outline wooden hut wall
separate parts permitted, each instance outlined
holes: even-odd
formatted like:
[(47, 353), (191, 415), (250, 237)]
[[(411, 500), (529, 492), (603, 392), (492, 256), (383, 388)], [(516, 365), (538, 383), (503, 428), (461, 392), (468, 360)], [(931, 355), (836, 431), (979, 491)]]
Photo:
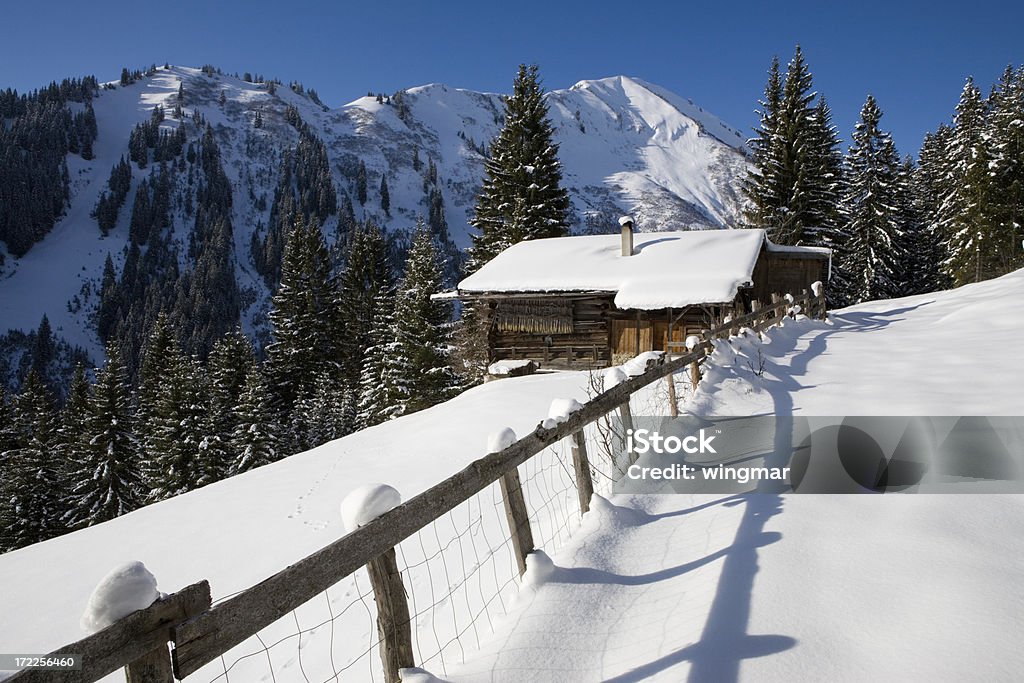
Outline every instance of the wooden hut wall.
[(715, 318), (721, 315), (721, 306), (689, 307), (685, 312), (678, 309), (670, 311), (666, 309), (638, 312), (634, 310), (615, 310), (610, 313), (611, 345), (612, 353), (617, 356), (628, 355), (632, 356), (646, 351), (663, 351), (668, 349), (669, 318), (672, 318), (672, 342), (684, 342), (688, 335), (697, 334), (713, 326)]
[(533, 359), (543, 366), (586, 367), (602, 367), (610, 364), (608, 312), (612, 307), (612, 295), (567, 295), (563, 297), (531, 298), (527, 296), (496, 299), (490, 302), (491, 320), (490, 346), (493, 360), (516, 359)]
[(742, 293), (748, 305), (751, 300), (758, 300), (765, 304), (770, 302), (772, 294), (790, 294), (798, 295), (805, 290), (810, 291), (810, 285), (816, 281), (826, 282), (828, 271), (828, 256), (816, 254), (797, 254), (782, 252), (770, 252), (762, 249), (752, 277), (754, 287)]

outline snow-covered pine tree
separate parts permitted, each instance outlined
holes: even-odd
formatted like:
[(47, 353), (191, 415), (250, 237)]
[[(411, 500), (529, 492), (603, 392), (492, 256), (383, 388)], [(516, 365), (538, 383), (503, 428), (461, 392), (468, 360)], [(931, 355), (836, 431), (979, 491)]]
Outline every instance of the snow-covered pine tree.
[(356, 179), (356, 197), (361, 205), (365, 205), (367, 198), (367, 172), (364, 161), (360, 160), (358, 165)]
[(938, 289), (939, 268), (942, 261), (935, 237), (929, 228), (920, 198), (918, 183), (921, 177), (911, 157), (907, 156), (900, 165), (896, 181), (898, 192), (898, 215), (901, 225), (901, 247), (906, 256), (901, 268), (900, 294), (907, 295), (931, 292)]
[(467, 268), (472, 273), (506, 248), (523, 240), (562, 236), (568, 234), (570, 201), (566, 190), (561, 187), (562, 173), (556, 144), (536, 65), (520, 65), (513, 87), (513, 94), (505, 102), (505, 124), (491, 145), (492, 156), (485, 162), (486, 175), (470, 223), (481, 232), (474, 236)]
[(771, 238), (779, 244), (819, 244), (837, 210), (840, 175), (835, 164), (838, 141), (827, 106), (812, 89), (812, 75), (798, 45), (793, 58), (788, 64), (784, 81), (780, 76), (777, 58), (773, 60), (760, 111), (760, 124), (750, 144), (754, 151), (755, 169), (742, 188), (751, 203), (744, 217), (749, 225), (767, 229)]
[(781, 137), (778, 132), (782, 93), (782, 79), (779, 66), (779, 60), (776, 55), (772, 60), (763, 97), (758, 103), (759, 124), (755, 131), (755, 136), (747, 142), (752, 151), (755, 170), (743, 181), (742, 189), (749, 201), (745, 214), (745, 220), (754, 227), (779, 226), (782, 222), (779, 210), (783, 203), (781, 182)]
[(988, 258), (993, 247), (990, 202), (992, 198), (989, 168), (990, 154), (984, 139), (987, 113), (987, 104), (971, 78), (966, 82), (956, 109), (954, 120), (954, 130), (948, 151), (952, 190), (944, 199), (940, 209), (943, 230), (947, 240), (948, 258), (944, 265), (945, 272), (955, 286), (977, 281), (992, 275), (988, 271)]
[(83, 458), (71, 475), (70, 499), (71, 503), (67, 518), (69, 527), (87, 526), (109, 520), (140, 507), (144, 499), (138, 444), (132, 428), (133, 421), (125, 368), (116, 347), (112, 345), (107, 348), (107, 361), (105, 367), (97, 371), (97, 379), (89, 400), (83, 442)]
[(176, 340), (173, 328), (167, 315), (161, 311), (158, 315), (144, 346), (139, 372), (137, 396), (139, 424), (144, 428), (150, 410), (154, 407), (157, 394), (170, 375), (171, 367), (181, 352)]
[(860, 120), (856, 125), (847, 159), (849, 183), (845, 200), (848, 222), (849, 242), (846, 249), (839, 254), (842, 266), (851, 278), (848, 298), (852, 303), (900, 295), (901, 271), (907, 257), (903, 251), (903, 228), (900, 217), (899, 158), (890, 134), (878, 128), (882, 113), (873, 97), (869, 95), (862, 109)]
[(419, 220), (409, 254), (404, 279), (399, 285), (395, 303), (395, 316), (396, 364), (403, 376), (405, 412), (413, 412), (446, 400), (452, 396), (459, 384), (451, 366), (450, 354), (452, 318), (450, 305), (432, 300), (431, 296), (442, 291), (443, 268), (431, 231)]
[(951, 127), (944, 124), (936, 132), (926, 134), (918, 156), (918, 162), (913, 180), (914, 201), (923, 226), (922, 239), (927, 239), (927, 250), (934, 265), (929, 268), (930, 274), (929, 288), (921, 291), (935, 291), (947, 287), (949, 282), (944, 271), (944, 265), (948, 258), (948, 244), (944, 232), (946, 218), (943, 212), (948, 197), (954, 192), (952, 167), (948, 152), (954, 131)]
[(57, 426), (51, 398), (42, 379), (31, 369), (13, 403), (14, 445), (5, 455), (5, 478), (0, 483), (0, 491), (7, 503), (0, 511), (4, 516), (0, 521), (0, 547), (11, 549), (19, 548), (51, 538), (61, 532), (63, 512), (63, 489), (66, 473), (61, 469), (57, 449)]
[(148, 409), (143, 439), (146, 478), (151, 490), (151, 501), (157, 501), (186, 492), (217, 480), (223, 476), (226, 466), (222, 445), (217, 437), (209, 406), (208, 384), (197, 360), (187, 358), (178, 352), (169, 355), (168, 374), (155, 395), (154, 405)]
[(337, 372), (324, 371), (318, 374), (311, 394), (300, 399), (292, 427), (293, 432), (303, 439), (296, 450), (305, 450), (341, 437), (348, 433), (352, 422), (348, 417), (346, 392), (339, 385)]
[[(75, 368), (64, 406), (60, 414), (60, 424), (58, 428), (58, 440), (61, 460), (65, 471), (71, 473), (79, 470), (88, 453), (88, 439), (86, 438), (90, 408), (91, 392), (83, 364), (79, 363)], [(68, 482), (69, 488), (72, 482)]]
[[(392, 292), (394, 286), (385, 237), (376, 225), (369, 223), (353, 232), (347, 259), (347, 267), (340, 277), (340, 290), (338, 300), (339, 327), (342, 331), (340, 337), (341, 385), (354, 388), (358, 386), (366, 350), (373, 343), (370, 338), (374, 323), (374, 315), (379, 303), (385, 300), (387, 308), (393, 304), (381, 295)], [(358, 395), (354, 395), (355, 404), (358, 405)]]
[(278, 460), (282, 455), (270, 397), (271, 393), (264, 374), (258, 366), (252, 365), (248, 372), (236, 406), (233, 411), (234, 430), (231, 435), (229, 451), (234, 455), (228, 474), (234, 475)]
[(1024, 176), (1024, 67), (1014, 68), (1007, 66), (991, 97), (991, 109), (987, 128), (986, 141), (991, 149), (990, 173), (995, 192), (992, 193), (990, 209), (993, 216), (994, 239), (993, 258), (996, 274), (1006, 273), (1024, 266)]
[(405, 397), (407, 392), (405, 371), (398, 353), (398, 343), (395, 337), (395, 322), (393, 310), (393, 292), (381, 290), (376, 298), (369, 339), (370, 343), (365, 352), (359, 383), (360, 393), (356, 423), (359, 429), (379, 424), (399, 416), (405, 412)]
[(215, 342), (207, 362), (207, 373), (210, 385), (210, 406), (215, 432), (222, 444), (227, 445), (235, 427), (233, 411), (239, 400), (247, 377), (255, 363), (255, 355), (251, 342), (241, 329), (236, 327), (221, 337)]
[(54, 360), (56, 349), (51, 326), (48, 317), (44, 314), (37, 329), (31, 357), (32, 363), (32, 369), (45, 384), (50, 385), (50, 365)]
[[(820, 96), (814, 108), (810, 126), (808, 157), (808, 167), (815, 181), (808, 190), (809, 204), (807, 216), (806, 243), (831, 248), (834, 254), (840, 253), (849, 240), (847, 228), (848, 220), (843, 201), (846, 190), (846, 177), (843, 157), (837, 132), (831, 118), (831, 111), (824, 96)], [(851, 277), (838, 259), (833, 259), (826, 293), (832, 307), (845, 305)]]
[(381, 178), (381, 182), (379, 190), (380, 194), (380, 202), (381, 208), (385, 214), (390, 217), (390, 195), (386, 179), (386, 174), (382, 174)]
[[(13, 418), (13, 408), (8, 401), (5, 384), (0, 381), (0, 524), (6, 527), (13, 516), (9, 487), (7, 483), (14, 481), (14, 466), (13, 457), (17, 441)], [(9, 540), (0, 530), (0, 553), (10, 550), (8, 546)]]
[(296, 401), (301, 397), (310, 395), (318, 373), (337, 365), (339, 357), (338, 296), (329, 255), (319, 225), (306, 223), (299, 217), (288, 237), (282, 269), (281, 283), (274, 297), (270, 319), (273, 325), (273, 341), (268, 348), (267, 372), (275, 398), (275, 407), (283, 424), (288, 424)]

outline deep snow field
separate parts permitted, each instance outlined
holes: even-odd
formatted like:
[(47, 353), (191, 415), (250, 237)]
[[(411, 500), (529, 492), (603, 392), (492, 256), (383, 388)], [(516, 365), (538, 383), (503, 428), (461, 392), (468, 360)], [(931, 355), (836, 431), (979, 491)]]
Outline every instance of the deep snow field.
[[(568, 450), (560, 445), (522, 467), (528, 498), (537, 512), (539, 554), (519, 590), (503, 535), (500, 501), (488, 490), (401, 547), (400, 563), (412, 566), (448, 547), (430, 575), (417, 568), (405, 579), (417, 613), (436, 601), (436, 614), (417, 618), (417, 661), (437, 677), (453, 680), (929, 680), (1019, 680), (1024, 664), (1024, 524), (1024, 495), (875, 495), (619, 496), (598, 500), (580, 525), (571, 486), (537, 499), (539, 485), (558, 484)], [(553, 398), (587, 399), (588, 373), (553, 373), (491, 382), (443, 404), (80, 532), (0, 556), (0, 652), (44, 652), (82, 637), (78, 622), (93, 588), (116, 564), (142, 560), (165, 593), (208, 578), (216, 600), (255, 583), (344, 533), (338, 506), (347, 493), (368, 482), (385, 482), (410, 498), (485, 453), (489, 435), (507, 426), (524, 435), (546, 416)], [(1024, 308), (1016, 302), (1024, 286), (1024, 271), (950, 292), (867, 304), (831, 313), (828, 323), (799, 319), (769, 332), (764, 342), (719, 344), (695, 396), (679, 381), (687, 409), (703, 415), (1024, 415), (1024, 366), (1016, 347), (1024, 334)], [(378, 672), (363, 571), (263, 634), (272, 655), (246, 658), (218, 680), (257, 681), (283, 681), (325, 680), (350, 663), (340, 680), (368, 680)], [(663, 412), (662, 382), (633, 399), (636, 415)], [(228, 657), (187, 680), (212, 680), (242, 654), (263, 650), (249, 641)], [(760, 350), (761, 376), (747, 364)], [(324, 621), (352, 604), (350, 615)], [(465, 589), (450, 590), (466, 573)], [(452, 644), (448, 632), (463, 632)]]

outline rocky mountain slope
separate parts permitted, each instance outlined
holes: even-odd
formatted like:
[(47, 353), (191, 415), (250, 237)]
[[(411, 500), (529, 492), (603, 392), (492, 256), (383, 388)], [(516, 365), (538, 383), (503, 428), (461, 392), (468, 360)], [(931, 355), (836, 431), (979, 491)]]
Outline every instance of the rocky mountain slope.
[[(268, 224), (285, 154), (299, 142), (293, 111), (324, 144), (340, 209), (323, 226), (329, 241), (341, 234), (342, 210), (350, 200), (355, 220), (372, 219), (394, 234), (409, 230), (442, 202), (452, 246), (462, 249), (470, 244), (469, 218), (482, 177), (487, 146), (502, 124), (502, 96), (431, 84), (388, 95), (363, 97), (335, 110), (320, 104), (316, 94), (299, 86), (254, 83), (206, 69), (159, 68), (133, 83), (102, 88), (92, 102), (99, 128), (91, 160), (68, 154), (71, 202), (53, 230), (19, 259), (0, 249), (0, 335), (9, 330), (34, 331), (45, 312), (57, 336), (83, 348), (97, 361), (103, 352), (96, 331), (96, 313), (104, 264), (108, 253), (119, 274), (129, 252), (129, 226), (136, 192), (159, 166), (154, 159), (145, 169), (131, 163), (131, 186), (113, 229), (103, 236), (92, 213), (107, 187), (111, 169), (128, 152), (133, 127), (149, 120), (157, 104), (166, 111), (158, 129), (169, 134), (185, 125), (188, 141), (198, 141), (207, 122), (212, 128), (231, 187), (232, 258), (242, 302), (243, 326), (251, 333), (265, 332), (270, 287), (255, 269), (250, 246)], [(734, 224), (740, 202), (738, 186), (748, 167), (742, 135), (689, 101), (642, 81), (621, 76), (579, 83), (569, 89), (550, 92), (548, 98), (578, 233), (615, 230), (614, 218), (627, 212), (636, 216), (640, 230), (723, 227)], [(175, 174), (169, 231), (179, 253), (183, 271), (188, 269), (195, 175), (190, 171)], [(366, 202), (359, 202), (360, 166), (365, 166)], [(381, 206), (382, 176), (386, 181), (391, 206)]]

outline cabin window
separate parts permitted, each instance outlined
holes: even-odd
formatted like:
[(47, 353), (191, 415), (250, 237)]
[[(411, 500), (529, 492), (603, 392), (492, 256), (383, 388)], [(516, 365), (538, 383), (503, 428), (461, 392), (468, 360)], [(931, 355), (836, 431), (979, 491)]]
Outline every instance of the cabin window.
[(522, 332), (538, 334), (573, 334), (572, 302), (568, 301), (537, 299), (500, 300), (494, 312), (496, 328), (500, 332)]

